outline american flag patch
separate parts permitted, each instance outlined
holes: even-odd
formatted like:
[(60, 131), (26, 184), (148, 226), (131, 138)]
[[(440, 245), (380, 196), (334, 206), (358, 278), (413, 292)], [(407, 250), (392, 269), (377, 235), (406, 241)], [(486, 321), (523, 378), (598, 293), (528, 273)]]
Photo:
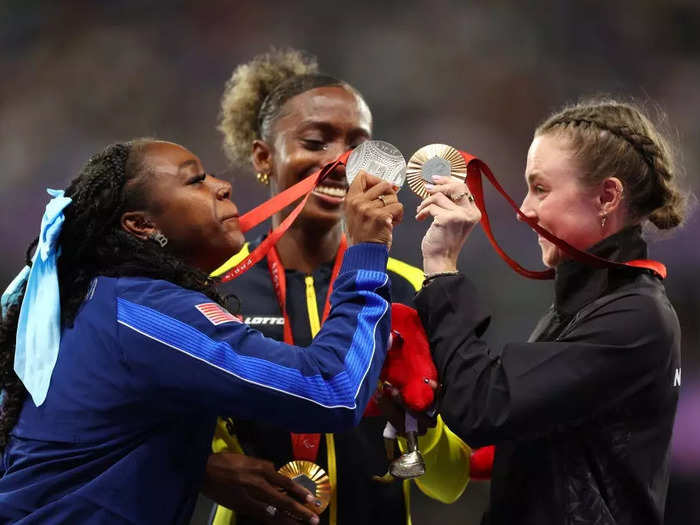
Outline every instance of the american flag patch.
[(229, 322), (242, 322), (238, 318), (216, 303), (204, 303), (195, 305), (195, 308), (201, 312), (213, 325), (217, 326)]

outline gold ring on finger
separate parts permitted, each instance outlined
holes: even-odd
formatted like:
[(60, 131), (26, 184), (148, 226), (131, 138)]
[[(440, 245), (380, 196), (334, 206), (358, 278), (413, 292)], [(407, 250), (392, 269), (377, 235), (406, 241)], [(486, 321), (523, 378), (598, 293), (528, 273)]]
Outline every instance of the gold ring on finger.
[(376, 198), (381, 201), (383, 206), (386, 206), (387, 204), (385, 200), (385, 195), (380, 195)]

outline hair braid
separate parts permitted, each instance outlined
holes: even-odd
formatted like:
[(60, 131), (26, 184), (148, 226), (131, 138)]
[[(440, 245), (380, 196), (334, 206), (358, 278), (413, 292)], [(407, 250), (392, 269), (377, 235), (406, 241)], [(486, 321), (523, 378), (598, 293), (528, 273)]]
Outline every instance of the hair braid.
[(535, 135), (557, 132), (566, 134), (573, 146), (586, 171), (586, 182), (595, 184), (610, 176), (621, 178), (626, 192), (628, 211), (634, 219), (647, 218), (660, 229), (670, 229), (680, 224), (683, 220), (686, 198), (677, 186), (675, 170), (671, 153), (667, 140), (639, 108), (631, 104), (618, 102), (610, 99), (601, 99), (582, 102), (566, 108), (553, 115), (537, 128)]
[[(111, 145), (90, 159), (81, 172), (69, 185), (64, 194), (73, 200), (64, 210), (65, 220), (59, 239), (61, 254), (57, 262), (62, 322), (63, 326), (71, 326), (93, 279), (98, 276), (141, 276), (167, 280), (185, 288), (201, 292), (220, 304), (226, 304), (214, 287), (215, 281), (205, 273), (189, 266), (177, 257), (171, 255), (154, 242), (140, 240), (123, 230), (120, 224), (122, 213), (137, 208), (143, 201), (148, 183), (147, 170), (144, 160), (146, 148), (152, 141), (146, 138), (127, 143)], [(8, 434), (16, 422), (26, 395), (26, 389), (13, 371), (16, 334), (22, 296), (19, 302), (9, 308), (0, 328), (0, 390), (4, 392), (0, 414), (0, 449), (4, 448)], [(27, 251), (27, 263), (31, 265), (31, 253), (36, 247), (38, 239), (34, 239)]]

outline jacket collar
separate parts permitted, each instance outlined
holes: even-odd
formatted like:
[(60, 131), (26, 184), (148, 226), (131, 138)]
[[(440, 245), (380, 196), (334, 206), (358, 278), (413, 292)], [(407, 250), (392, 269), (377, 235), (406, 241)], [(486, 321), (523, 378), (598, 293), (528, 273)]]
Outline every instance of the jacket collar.
[[(634, 269), (598, 268), (573, 260), (566, 260), (558, 265), (556, 269), (555, 286), (555, 299), (554, 306), (557, 312), (572, 315), (585, 305), (633, 278), (639, 272)], [(600, 257), (619, 262), (625, 262), (636, 259), (645, 259), (647, 255), (647, 246), (641, 235), (641, 226), (635, 225), (624, 229), (604, 239), (587, 251)]]

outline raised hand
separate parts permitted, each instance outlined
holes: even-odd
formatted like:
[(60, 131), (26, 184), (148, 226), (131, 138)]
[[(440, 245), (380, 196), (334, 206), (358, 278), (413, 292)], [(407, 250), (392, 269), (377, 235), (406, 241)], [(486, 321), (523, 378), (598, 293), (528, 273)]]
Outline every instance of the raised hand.
[(345, 199), (345, 212), (349, 245), (367, 242), (381, 243), (391, 247), (393, 226), (401, 222), (403, 215), (403, 206), (398, 200), (394, 187), (390, 183), (361, 171), (351, 185)]
[(454, 271), (457, 269), (457, 260), (463, 245), (472, 229), (481, 219), (481, 213), (477, 207), (466, 185), (462, 182), (457, 182), (449, 177), (434, 177), (434, 184), (426, 186), (429, 196), (421, 202), (417, 209), (416, 220), (424, 220), (432, 215), (433, 221), (422, 240), (421, 247), (424, 263), (424, 270), (426, 274)]

